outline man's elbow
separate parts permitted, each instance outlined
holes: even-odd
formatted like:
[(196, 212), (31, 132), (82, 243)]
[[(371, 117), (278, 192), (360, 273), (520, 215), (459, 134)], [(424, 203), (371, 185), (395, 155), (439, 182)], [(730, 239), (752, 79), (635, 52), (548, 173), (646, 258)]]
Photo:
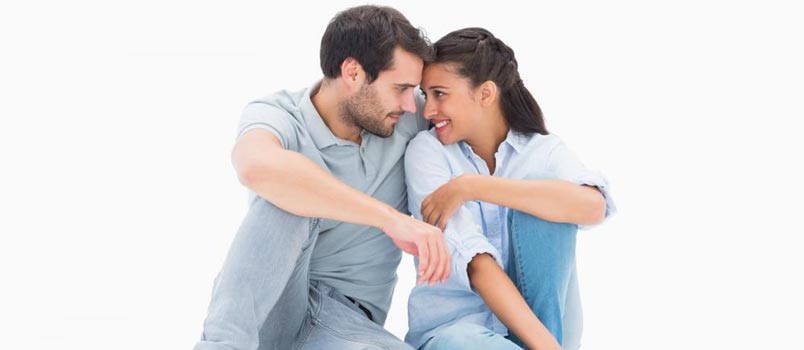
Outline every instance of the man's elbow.
[(260, 161), (251, 159), (249, 160), (239, 162), (235, 162), (235, 168), (239, 182), (244, 186), (250, 189), (254, 189), (257, 185), (266, 181), (271, 171), (271, 166), (269, 162)]

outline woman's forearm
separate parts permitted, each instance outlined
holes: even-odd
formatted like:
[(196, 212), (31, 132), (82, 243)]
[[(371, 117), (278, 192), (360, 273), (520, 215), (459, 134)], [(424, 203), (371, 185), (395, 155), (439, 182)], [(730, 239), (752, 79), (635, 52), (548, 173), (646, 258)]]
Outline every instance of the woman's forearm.
[(515, 334), (522, 340), (529, 349), (560, 349), (560, 345), (533, 313), (520, 293), (510, 279), (489, 254), (481, 254), (474, 257), (467, 269), (471, 285), (479, 294), (494, 314)]
[(464, 182), (461, 187), (467, 190), (466, 197), (470, 200), (478, 200), (518, 210), (541, 218), (548, 221), (573, 223), (584, 225), (590, 225), (598, 223), (604, 218), (606, 207), (605, 200), (599, 190), (593, 187), (578, 185), (567, 181), (554, 179), (536, 180), (519, 180), (472, 174), (465, 174), (453, 180)]

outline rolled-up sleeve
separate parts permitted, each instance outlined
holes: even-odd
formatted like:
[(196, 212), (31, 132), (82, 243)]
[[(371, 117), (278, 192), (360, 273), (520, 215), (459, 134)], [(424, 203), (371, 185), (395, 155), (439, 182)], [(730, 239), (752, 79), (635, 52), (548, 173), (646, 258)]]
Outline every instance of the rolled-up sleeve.
[(272, 133), (278, 138), (284, 149), (298, 151), (298, 143), (292, 122), (292, 117), (285, 111), (273, 105), (266, 101), (256, 101), (248, 104), (244, 109), (238, 124), (238, 138), (247, 132), (254, 129), (261, 129), (266, 130)]
[[(443, 145), (425, 130), (419, 134), (409, 143), (405, 156), (405, 166), (409, 208), (415, 218), (422, 220), (421, 209), (421, 204), (424, 199), (441, 186), (447, 183), (454, 175), (450, 168)], [(481, 228), (474, 220), (470, 211), (465, 207), (461, 207), (448, 221), (444, 232), (451, 256), (451, 273), (446, 284), (456, 283), (466, 289), (472, 290), (467, 273), (467, 266), (474, 256), (488, 252), (500, 265), (501, 260), (500, 254), (489, 242), (482, 232)]]
[[(601, 223), (616, 213), (616, 206), (610, 192), (610, 187), (606, 178), (598, 172), (593, 171), (587, 168), (580, 160), (575, 153), (570, 150), (563, 142), (559, 141), (552, 149), (548, 158), (547, 168), (560, 179), (572, 182), (580, 185), (584, 185), (596, 187), (600, 191), (604, 198), (606, 203), (606, 211), (604, 219)], [(579, 225), (579, 229), (587, 229), (598, 225)]]

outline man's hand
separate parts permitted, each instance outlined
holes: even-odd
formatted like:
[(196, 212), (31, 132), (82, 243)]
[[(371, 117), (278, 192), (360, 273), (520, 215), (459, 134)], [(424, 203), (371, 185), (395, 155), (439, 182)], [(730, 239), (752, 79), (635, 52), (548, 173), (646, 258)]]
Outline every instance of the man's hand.
[(466, 183), (469, 179), (469, 175), (461, 175), (451, 180), (434, 191), (427, 197), (422, 202), (421, 214), (424, 221), (438, 227), (443, 231), (448, 221), (457, 210), (469, 199), (468, 186)]
[(381, 227), (382, 231), (389, 236), (398, 247), (407, 253), (419, 257), (419, 266), (417, 284), (427, 282), (431, 285), (438, 281), (444, 283), (450, 272), (450, 255), (442, 231), (433, 226), (406, 215), (400, 214), (395, 216)]

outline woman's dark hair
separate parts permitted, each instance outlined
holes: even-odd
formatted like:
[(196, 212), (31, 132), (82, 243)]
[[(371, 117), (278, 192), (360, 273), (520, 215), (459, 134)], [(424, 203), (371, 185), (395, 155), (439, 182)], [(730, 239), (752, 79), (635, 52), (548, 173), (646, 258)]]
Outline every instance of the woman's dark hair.
[(432, 56), (432, 50), (429, 42), (422, 31), (412, 26), (408, 20), (398, 11), (390, 7), (366, 5), (347, 9), (337, 14), (330, 22), (321, 40), (320, 57), (320, 62), (323, 74), (328, 78), (335, 78), (341, 74), (341, 65), (346, 58), (352, 57), (361, 64), (367, 75), (367, 80), (370, 84), (376, 79), (380, 72), (389, 69), (393, 66), (393, 50), (398, 47), (421, 58), (424, 62), (429, 62)]
[(531, 133), (548, 134), (541, 109), (521, 79), (518, 70), (518, 64), (515, 58), (513, 50), (487, 30), (482, 28), (466, 28), (451, 32), (437, 41), (434, 45), (434, 63), (445, 63), (455, 65), (458, 74), (470, 79), (472, 86), (476, 87), (487, 81), (492, 81), (497, 85), (500, 92), (500, 106), (505, 119), (512, 130), (523, 133)]

